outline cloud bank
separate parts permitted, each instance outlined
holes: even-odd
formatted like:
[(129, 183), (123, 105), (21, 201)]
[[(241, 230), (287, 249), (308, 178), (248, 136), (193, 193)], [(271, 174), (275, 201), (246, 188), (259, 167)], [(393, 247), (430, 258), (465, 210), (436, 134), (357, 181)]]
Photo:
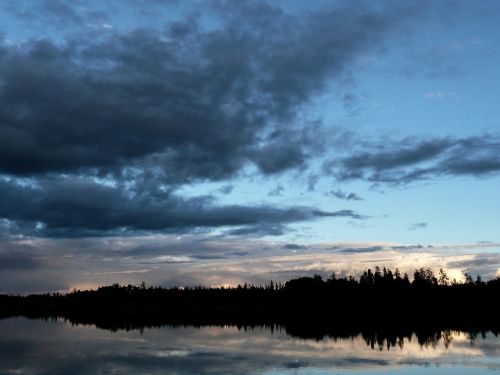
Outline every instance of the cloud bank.
[[(170, 22), (162, 29), (140, 28), (96, 34), (84, 28), (61, 39), (35, 38), (18, 43), (4, 42), (0, 48), (0, 187), (4, 199), (0, 206), (0, 217), (9, 222), (9, 227), (27, 235), (76, 236), (102, 235), (118, 231), (188, 230), (226, 226), (249, 226), (232, 230), (230, 234), (268, 233), (278, 235), (285, 232), (285, 224), (322, 217), (363, 217), (350, 210), (328, 212), (306, 207), (275, 207), (268, 204), (221, 206), (208, 196), (186, 198), (176, 192), (181, 186), (207, 181), (228, 181), (253, 169), (261, 176), (271, 176), (293, 170), (301, 171), (324, 150), (321, 125), (316, 122), (304, 123), (298, 115), (311, 101), (351, 70), (360, 56), (376, 48), (400, 21), (400, 16), (410, 6), (396, 6), (383, 11), (375, 7), (333, 6), (328, 9), (308, 10), (299, 16), (285, 12), (282, 8), (262, 2), (215, 2), (207, 7), (211, 15), (209, 21), (197, 15), (186, 16)], [(38, 6), (43, 14), (65, 19), (73, 25), (84, 24), (81, 11), (61, 2), (44, 2)], [(16, 16), (31, 20), (35, 14), (17, 12)]]

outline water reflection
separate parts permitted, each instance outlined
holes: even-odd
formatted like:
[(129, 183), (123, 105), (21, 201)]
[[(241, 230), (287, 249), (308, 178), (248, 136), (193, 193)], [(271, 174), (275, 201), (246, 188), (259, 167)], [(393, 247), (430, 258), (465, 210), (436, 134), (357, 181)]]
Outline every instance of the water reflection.
[(72, 325), (61, 320), (55, 321), (29, 320), (22, 317), (0, 320), (0, 374), (201, 374), (347, 374), (354, 370), (358, 374), (386, 371), (396, 374), (405, 373), (449, 374), (500, 371), (500, 339), (490, 333), (475, 338), (465, 332), (448, 331), (440, 332), (431, 340), (420, 340), (414, 335), (396, 338), (396, 342), (388, 342), (387, 338), (378, 339), (371, 334), (360, 335), (350, 338), (303, 339), (291, 336), (283, 329), (254, 328), (244, 330), (234, 326), (218, 327), (164, 327), (153, 329), (111, 332), (90, 326)]

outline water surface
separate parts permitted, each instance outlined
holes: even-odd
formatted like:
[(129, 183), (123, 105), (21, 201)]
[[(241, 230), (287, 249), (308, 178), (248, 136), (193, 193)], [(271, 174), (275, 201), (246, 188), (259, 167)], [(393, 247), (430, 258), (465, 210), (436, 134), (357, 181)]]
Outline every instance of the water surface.
[(489, 374), (500, 372), (500, 339), (490, 333), (478, 336), (463, 332), (445, 331), (436, 336), (423, 338), (414, 336), (388, 340), (382, 336), (362, 335), (346, 338), (305, 339), (291, 336), (283, 330), (258, 327), (244, 329), (233, 326), (177, 327), (167, 326), (153, 329), (108, 331), (91, 326), (73, 325), (62, 320), (49, 321), (20, 318), (0, 319), (0, 374), (233, 374), (264, 374), (268, 375), (311, 374), (416, 374)]

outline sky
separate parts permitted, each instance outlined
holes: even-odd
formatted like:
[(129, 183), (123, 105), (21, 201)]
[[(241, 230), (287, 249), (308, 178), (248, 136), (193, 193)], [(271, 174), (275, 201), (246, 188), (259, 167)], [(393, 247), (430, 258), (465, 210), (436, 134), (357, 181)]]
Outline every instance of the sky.
[(410, 274), (415, 267), (443, 268), (459, 281), (465, 272), (489, 278), (500, 275), (500, 198), (500, 131), (499, 86), (500, 6), (497, 1), (276, 1), (123, 0), (119, 1), (3, 0), (0, 9), (0, 292), (25, 293), (91, 288), (115, 282), (157, 285), (234, 285), (244, 282), (262, 283), (313, 274), (357, 274), (374, 265), (397, 267)]

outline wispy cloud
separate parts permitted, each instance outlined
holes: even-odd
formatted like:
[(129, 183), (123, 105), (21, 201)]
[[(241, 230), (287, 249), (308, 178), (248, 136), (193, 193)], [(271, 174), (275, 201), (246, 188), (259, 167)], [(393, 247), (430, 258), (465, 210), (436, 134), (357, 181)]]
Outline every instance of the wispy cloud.
[(342, 191), (341, 189), (337, 189), (335, 190), (331, 190), (323, 194), (327, 196), (332, 196), (340, 199), (347, 200), (359, 201), (364, 200), (355, 193)]
[(498, 135), (491, 134), (476, 137), (460, 138), (446, 137), (417, 140), (413, 138), (385, 140), (380, 143), (360, 144), (357, 151), (343, 158), (329, 160), (324, 165), (324, 171), (333, 174), (340, 180), (349, 180), (360, 179), (378, 183), (393, 184), (407, 184), (421, 180), (427, 180), (444, 176), (456, 177), (461, 176), (471, 176), (475, 177), (488, 176), (500, 173), (500, 139)]
[(500, 267), (499, 243), (426, 244), (368, 243), (295, 243), (203, 235), (189, 235), (182, 236), (155, 236), (71, 239), (38, 239), (9, 241), (1, 246), (6, 250), (0, 255), (0, 259), (6, 259), (7, 254), (13, 261), (1, 264), (0, 271), (2, 290), (14, 292), (64, 290), (85, 285), (102, 285), (116, 282), (137, 284), (144, 280), (151, 285), (234, 285), (245, 282), (264, 283), (272, 279), (276, 281), (286, 281), (291, 278), (318, 273), (327, 276), (332, 272), (342, 275), (360, 275), (364, 269), (378, 265), (399, 269), (412, 275), (415, 268), (429, 267), (437, 271), (441, 268), (447, 269), (452, 278), (462, 279), (464, 272), (485, 277), (495, 277)]
[(428, 227), (428, 223), (424, 222), (417, 222), (419, 223), (414, 223), (409, 226), (409, 230), (413, 230), (424, 229)]

